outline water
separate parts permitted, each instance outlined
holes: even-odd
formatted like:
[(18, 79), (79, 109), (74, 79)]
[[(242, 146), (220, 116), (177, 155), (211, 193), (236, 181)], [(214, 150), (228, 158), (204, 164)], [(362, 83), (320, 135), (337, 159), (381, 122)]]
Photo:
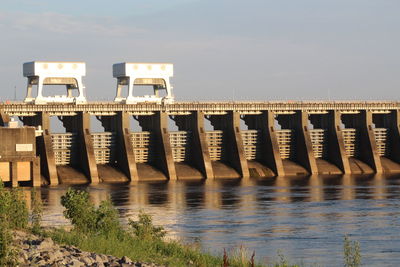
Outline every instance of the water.
[[(276, 259), (278, 250), (297, 263), (302, 262), (309, 264), (316, 263), (320, 266), (343, 266), (342, 252), (344, 235), (348, 234), (352, 240), (360, 241), (363, 266), (398, 266), (400, 262), (400, 201), (400, 176), (385, 177), (379, 176), (352, 176), (330, 177), (314, 176), (306, 178), (291, 178), (285, 177), (272, 179), (243, 181), (237, 180), (227, 180), (188, 182), (137, 183), (128, 185), (102, 185), (85, 187), (96, 204), (110, 196), (123, 218), (135, 218), (140, 208), (154, 216), (155, 223), (162, 225), (169, 231), (170, 237), (189, 242), (200, 242), (204, 250), (221, 254), (224, 248), (228, 250), (243, 245), (250, 251), (255, 251), (257, 259), (267, 264)], [(51, 188), (41, 188), (41, 194), (45, 204), (44, 224), (49, 225), (64, 225), (68, 223), (63, 217), (60, 199), (68, 187), (59, 186)]]

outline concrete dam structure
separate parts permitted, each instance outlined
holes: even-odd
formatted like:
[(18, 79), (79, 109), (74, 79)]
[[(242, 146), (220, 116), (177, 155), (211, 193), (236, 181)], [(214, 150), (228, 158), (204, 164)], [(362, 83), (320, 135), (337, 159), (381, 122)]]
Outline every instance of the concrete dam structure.
[[(12, 118), (18, 117), (24, 126), (15, 130), (28, 129), (36, 134), (29, 133), (29, 138), (11, 143), (18, 147), (28, 147), (31, 154), (29, 159), (24, 158), (17, 149), (0, 147), (0, 161), (8, 161), (3, 155), (11, 149), (13, 161), (30, 162), (24, 165), (32, 174), (30, 179), (18, 177), (20, 172), (12, 170), (12, 164), (5, 165), (0, 162), (0, 173), (9, 173), (5, 181), (14, 186), (30, 181), (34, 185), (56, 185), (60, 183), (81, 184), (87, 183), (165, 180), (237, 178), (265, 178), (277, 176), (287, 176), (319, 174), (327, 175), (386, 173), (400, 173), (400, 102), (357, 102), (353, 101), (309, 102), (178, 102), (174, 101), (168, 77), (172, 77), (172, 65), (139, 63), (125, 63), (114, 65), (114, 77), (118, 79), (116, 100), (108, 102), (88, 102), (81, 91), (74, 97), (71, 90), (82, 90), (81, 77), (70, 75), (61, 76), (55, 69), (41, 78), (42, 72), (38, 66), (51, 68), (53, 63), (60, 70), (77, 63), (34, 62), (27, 65), (32, 70), (23, 73), (28, 77), (27, 97), (24, 102), (12, 102), (0, 104), (0, 133), (7, 130)], [(39, 91), (46, 84), (66, 85), (68, 95), (43, 98), (39, 92), (36, 98), (32, 97), (32, 85), (37, 85)], [(133, 97), (134, 85), (150, 85), (154, 90), (154, 96)], [(58, 118), (66, 129), (64, 133), (53, 132), (50, 121), (54, 117)], [(96, 132), (91, 128), (92, 117), (100, 121), (104, 131)], [(125, 99), (121, 95), (121, 86), (128, 86), (128, 95)], [(137, 122), (141, 129), (131, 129), (132, 120)], [(177, 126), (177, 131), (168, 130), (172, 121)], [(80, 74), (84, 74), (84, 67), (75, 65)], [(209, 121), (213, 129), (206, 129), (205, 121)], [(163, 97), (159, 94), (163, 90), (167, 91)], [(7, 139), (13, 139), (12, 135), (7, 135)]]

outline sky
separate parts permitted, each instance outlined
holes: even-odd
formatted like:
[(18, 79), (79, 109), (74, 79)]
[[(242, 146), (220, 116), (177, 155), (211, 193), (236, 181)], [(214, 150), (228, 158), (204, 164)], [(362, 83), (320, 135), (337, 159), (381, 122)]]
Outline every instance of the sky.
[(399, 100), (400, 76), (400, 1), (396, 0), (231, 0), (118, 0), (111, 1), (95, 0), (68, 1), (53, 0), (2, 0), (0, 10), (0, 59), (0, 100), (14, 100), (14, 90), (21, 101), (26, 95), (26, 79), (22, 74), (22, 63), (35, 60), (68, 61), (85, 61), (87, 68), (87, 74), (84, 80), (89, 100), (113, 100), (116, 89), (116, 81), (112, 76), (112, 64), (122, 62), (168, 62), (174, 64), (173, 91), (177, 100), (247, 100)]

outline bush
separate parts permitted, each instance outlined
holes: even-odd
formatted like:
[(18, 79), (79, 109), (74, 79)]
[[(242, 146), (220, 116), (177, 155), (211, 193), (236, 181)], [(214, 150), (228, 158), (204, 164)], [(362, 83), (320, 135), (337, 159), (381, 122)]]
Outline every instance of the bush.
[(97, 209), (89, 199), (89, 195), (86, 191), (75, 190), (70, 187), (67, 192), (61, 199), (61, 204), (65, 207), (64, 216), (70, 220), (76, 231), (86, 234), (100, 233), (103, 234), (119, 234), (122, 229), (118, 217), (118, 213), (109, 200), (101, 202), (100, 206)]
[(29, 214), (27, 206), (21, 191), (16, 189), (10, 190), (5, 190), (4, 185), (0, 179), (0, 219), (8, 228), (15, 229), (23, 229), (27, 227), (29, 218)]
[(351, 241), (349, 237), (345, 234), (344, 241), (344, 266), (347, 267), (357, 267), (361, 265), (361, 260), (360, 245), (358, 241)]
[(140, 239), (145, 240), (151, 240), (162, 239), (166, 234), (166, 232), (162, 226), (154, 226), (153, 223), (151, 215), (145, 213), (141, 210), (139, 213), (138, 217), (138, 221), (129, 220), (129, 226), (132, 228), (134, 236), (135, 236)]
[(12, 240), (11, 229), (22, 229), (26, 228), (28, 224), (29, 214), (26, 204), (21, 191), (13, 189), (11, 190), (6, 190), (1, 180), (0, 181), (0, 266), (13, 266), (17, 264), (16, 250), (11, 247)]
[(43, 207), (40, 195), (34, 188), (31, 192), (31, 199), (32, 207), (31, 216), (32, 232), (38, 235), (41, 231), (41, 221), (42, 217)]

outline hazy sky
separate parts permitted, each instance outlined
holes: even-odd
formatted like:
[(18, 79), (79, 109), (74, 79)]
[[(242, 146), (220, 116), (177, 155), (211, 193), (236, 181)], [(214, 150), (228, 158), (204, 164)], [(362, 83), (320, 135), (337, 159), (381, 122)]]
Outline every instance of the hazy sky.
[(2, 0), (0, 12), (1, 52), (0, 77), (1, 83), (0, 98), (4, 100), (14, 98), (14, 85), (17, 89), (17, 97), (22, 100), (25, 96), (26, 79), (22, 76), (22, 62), (36, 60), (69, 61), (86, 61), (87, 67), (86, 86), (90, 100), (114, 99), (116, 81), (112, 78), (111, 65), (118, 62), (172, 62), (175, 68), (174, 89), (177, 100), (277, 100), (356, 99), (369, 100), (376, 99), (399, 100), (400, 78), (400, 0), (262, 0), (120, 0), (108, 1), (92, 0), (70, 1), (52, 0)]

